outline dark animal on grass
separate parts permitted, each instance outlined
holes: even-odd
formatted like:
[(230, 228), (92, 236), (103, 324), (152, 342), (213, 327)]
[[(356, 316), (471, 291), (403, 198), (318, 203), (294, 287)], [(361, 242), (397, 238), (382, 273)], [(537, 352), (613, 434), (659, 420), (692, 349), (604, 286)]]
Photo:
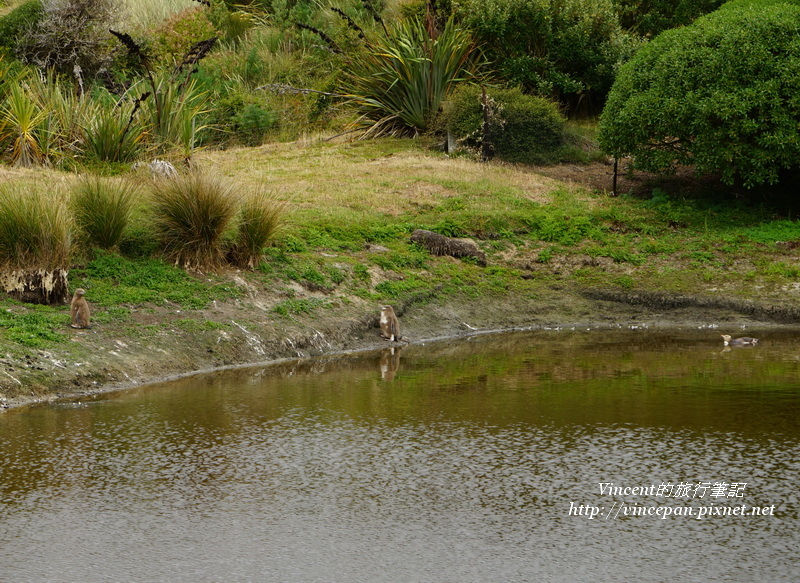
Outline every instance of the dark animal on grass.
[(482, 266), (486, 266), (486, 255), (477, 245), (474, 241), (467, 239), (452, 238), (427, 230), (418, 229), (413, 232), (411, 236), (411, 241), (426, 249), (433, 255), (446, 255), (458, 258), (471, 257), (476, 259), (478, 264)]
[(88, 303), (85, 298), (85, 290), (79, 287), (75, 292), (71, 301), (70, 309), (71, 315), (71, 327), (74, 328), (83, 329), (90, 328), (90, 312)]

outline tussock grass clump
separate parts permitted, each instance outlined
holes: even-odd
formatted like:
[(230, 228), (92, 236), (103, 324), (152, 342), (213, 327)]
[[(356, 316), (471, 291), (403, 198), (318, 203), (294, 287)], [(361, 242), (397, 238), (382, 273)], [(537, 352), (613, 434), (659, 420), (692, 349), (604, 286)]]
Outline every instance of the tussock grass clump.
[(89, 177), (77, 184), (72, 193), (72, 204), (74, 216), (77, 224), (90, 243), (104, 249), (113, 249), (121, 242), (130, 219), (137, 193), (135, 185), (126, 181), (110, 181), (95, 177)]
[(172, 179), (158, 181), (153, 187), (154, 197), (153, 210), (155, 217), (155, 224), (166, 254), (174, 259), (175, 263), (187, 269), (207, 270), (217, 268), (224, 257), (224, 235), (236, 214), (238, 196), (231, 185), (216, 177), (200, 172), (194, 172)]
[(59, 192), (47, 193), (37, 187), (27, 192), (19, 188), (1, 187), (0, 192), (0, 288), (19, 301), (38, 304), (58, 304), (67, 301), (69, 291), (67, 279), (71, 246), (71, 221), (65, 204)]
[(71, 248), (71, 221), (63, 200), (58, 193), (50, 194), (34, 189), (26, 192), (19, 188), (5, 186), (0, 188), (0, 269), (7, 270), (59, 269), (68, 267)]
[(276, 201), (264, 191), (260, 191), (244, 200), (240, 209), (236, 237), (229, 253), (230, 262), (240, 267), (251, 269), (260, 263), (263, 257), (264, 249), (273, 238), (278, 230), (284, 210), (284, 204)]

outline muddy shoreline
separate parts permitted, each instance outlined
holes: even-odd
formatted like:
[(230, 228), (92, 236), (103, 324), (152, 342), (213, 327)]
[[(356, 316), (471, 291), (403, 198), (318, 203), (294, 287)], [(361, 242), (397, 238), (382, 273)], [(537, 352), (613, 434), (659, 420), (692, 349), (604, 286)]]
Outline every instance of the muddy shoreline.
[[(220, 327), (207, 330), (185, 330), (167, 325), (154, 336), (137, 339), (129, 327), (100, 326), (73, 334), (72, 344), (63, 351), (36, 351), (19, 359), (0, 358), (1, 371), (0, 410), (9, 411), (33, 404), (98, 395), (219, 371), (266, 366), (318, 357), (354, 355), (387, 348), (389, 344), (378, 337), (377, 312), (369, 305), (352, 305), (326, 313), (280, 321), (265, 319), (255, 304), (220, 307), (191, 315), (199, 322), (218, 322)], [(781, 305), (716, 297), (595, 289), (578, 292), (557, 291), (532, 303), (528, 298), (506, 297), (468, 301), (442, 301), (412, 300), (398, 308), (404, 336), (412, 344), (461, 340), (478, 335), (541, 330), (648, 330), (705, 329), (714, 340), (722, 333), (739, 334), (800, 325), (800, 306), (792, 304)], [(167, 320), (166, 311), (158, 317)]]

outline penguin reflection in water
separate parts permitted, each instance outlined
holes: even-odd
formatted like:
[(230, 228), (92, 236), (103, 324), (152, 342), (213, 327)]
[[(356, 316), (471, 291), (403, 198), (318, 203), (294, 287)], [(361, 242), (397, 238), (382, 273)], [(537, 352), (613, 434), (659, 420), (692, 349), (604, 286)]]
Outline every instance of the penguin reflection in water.
[(400, 353), (401, 347), (394, 347), (394, 346), (384, 349), (381, 353), (380, 363), (379, 363), (382, 381), (392, 381), (394, 378), (399, 368), (400, 362)]
[[(379, 321), (380, 331), (380, 337), (391, 342), (399, 342), (402, 338), (400, 331), (400, 327), (399, 320), (391, 305), (382, 305)], [(380, 360), (381, 380), (389, 381), (393, 380), (399, 367), (400, 357), (399, 359), (400, 346), (393, 346), (382, 351)]]
[(730, 335), (723, 334), (721, 336), (724, 342), (724, 346), (737, 346), (741, 347), (746, 346), (754, 346), (758, 344), (758, 339), (750, 337), (742, 337), (733, 339)]

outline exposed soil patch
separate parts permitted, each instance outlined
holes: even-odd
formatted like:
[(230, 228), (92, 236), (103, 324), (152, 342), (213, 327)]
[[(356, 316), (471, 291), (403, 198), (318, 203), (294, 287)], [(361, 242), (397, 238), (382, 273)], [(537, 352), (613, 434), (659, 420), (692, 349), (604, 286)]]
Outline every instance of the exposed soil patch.
[[(714, 176), (698, 177), (691, 168), (682, 168), (672, 175), (662, 175), (638, 171), (630, 171), (626, 162), (622, 160), (618, 166), (617, 181), (617, 194), (630, 194), (638, 196), (649, 196), (656, 187), (671, 192), (691, 192), (704, 189), (718, 185), (718, 181)], [(534, 172), (561, 181), (586, 187), (592, 190), (613, 193), (614, 168), (612, 159), (605, 162), (596, 162), (584, 165), (572, 164), (565, 164), (550, 166), (535, 167)]]

